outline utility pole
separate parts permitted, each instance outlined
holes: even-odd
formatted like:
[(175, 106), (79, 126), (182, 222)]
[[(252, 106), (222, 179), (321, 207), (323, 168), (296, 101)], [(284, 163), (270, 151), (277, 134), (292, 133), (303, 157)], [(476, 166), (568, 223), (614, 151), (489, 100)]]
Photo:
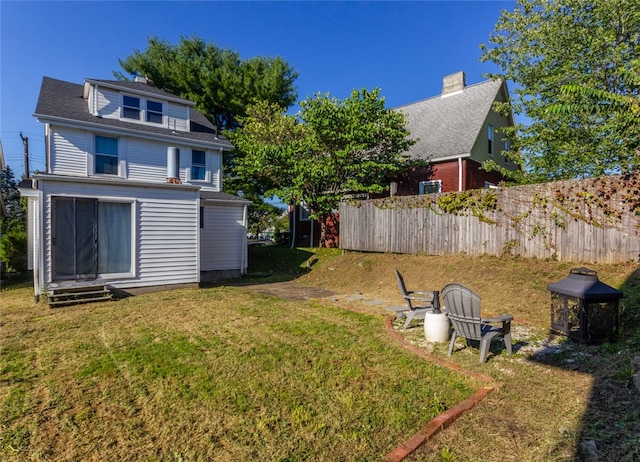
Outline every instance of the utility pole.
[(25, 169), (24, 174), (24, 178), (27, 179), (30, 177), (29, 170), (29, 156), (28, 137), (24, 137), (20, 131), (20, 136), (23, 142), (24, 150), (24, 167)]

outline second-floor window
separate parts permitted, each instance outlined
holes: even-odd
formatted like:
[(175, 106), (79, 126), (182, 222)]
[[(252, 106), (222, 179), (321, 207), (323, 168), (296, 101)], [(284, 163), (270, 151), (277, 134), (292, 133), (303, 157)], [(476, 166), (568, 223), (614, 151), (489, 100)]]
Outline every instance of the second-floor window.
[(139, 98), (123, 95), (123, 101), (122, 116), (129, 119), (140, 120), (140, 100)]
[(494, 132), (494, 128), (492, 125), (488, 125), (487, 131), (488, 143), (488, 153), (491, 157), (493, 154), (493, 150)]
[(205, 151), (196, 150), (192, 150), (192, 156), (191, 179), (194, 180), (205, 180), (206, 167), (205, 160)]
[(118, 175), (118, 142), (117, 138), (113, 138), (101, 136), (95, 136), (95, 173), (103, 174)]
[(147, 100), (146, 105), (146, 121), (159, 124), (162, 124), (163, 120), (162, 107), (162, 103), (154, 101)]

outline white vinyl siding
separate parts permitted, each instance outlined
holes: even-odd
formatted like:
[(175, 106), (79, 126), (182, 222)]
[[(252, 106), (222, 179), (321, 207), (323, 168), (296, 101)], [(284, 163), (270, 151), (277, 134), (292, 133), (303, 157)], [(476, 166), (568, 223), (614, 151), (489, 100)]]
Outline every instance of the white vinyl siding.
[(148, 200), (141, 202), (139, 210), (139, 249), (140, 257), (139, 264), (140, 270), (139, 277), (147, 283), (153, 282), (157, 284), (197, 282), (199, 280), (197, 242), (198, 244), (198, 205), (197, 200), (188, 201), (172, 200)]
[[(115, 287), (138, 287), (177, 284), (182, 283), (195, 283), (199, 281), (198, 248), (198, 192), (194, 189), (173, 188), (165, 187), (157, 188), (108, 185), (98, 185), (87, 183), (74, 184), (66, 182), (47, 181), (43, 186), (43, 193), (46, 198), (43, 216), (44, 241), (50, 250), (51, 236), (51, 222), (50, 209), (52, 196), (96, 198), (101, 201), (130, 202), (135, 211), (132, 226), (133, 276), (110, 280), (109, 284)], [(51, 250), (43, 254), (44, 265), (43, 280), (45, 284), (51, 282)]]
[(35, 260), (36, 251), (34, 247), (34, 242), (39, 239), (40, 222), (38, 201), (34, 198), (28, 198), (27, 217), (27, 228), (28, 242), (27, 247), (28, 269), (32, 270), (37, 266)]
[(140, 140), (130, 139), (127, 148), (127, 178), (134, 180), (146, 180), (166, 182), (167, 172), (167, 146), (163, 144)]
[(201, 231), (201, 271), (243, 269), (242, 255), (247, 244), (246, 239), (247, 228), (244, 223), (244, 206), (208, 205), (203, 207), (204, 219), (204, 227)]
[(168, 103), (167, 106), (168, 124), (168, 128), (173, 130), (180, 131), (190, 131), (189, 116), (189, 108), (186, 106), (182, 106), (174, 104)]
[(211, 186), (212, 190), (217, 191), (222, 191), (221, 183), (222, 185), (222, 154), (215, 152), (207, 158), (212, 162), (208, 166), (208, 171), (210, 171), (211, 177)]
[(56, 174), (87, 176), (87, 153), (89, 146), (93, 141), (93, 137), (87, 137), (87, 133), (83, 131), (64, 129), (53, 129), (51, 136), (51, 173)]
[[(95, 135), (104, 136), (105, 135), (57, 127), (53, 127), (52, 131), (51, 164), (51, 173), (63, 175), (91, 176), (95, 175), (95, 145)], [(160, 182), (165, 183), (167, 178), (167, 151), (169, 144), (140, 139), (125, 137), (118, 137), (119, 176), (127, 179)], [(208, 190), (221, 191), (222, 155), (217, 151), (206, 151), (206, 164), (205, 181), (193, 181)], [(180, 150), (180, 179), (185, 183), (190, 182), (189, 176), (192, 158), (191, 153), (193, 148), (189, 146), (178, 146)]]
[(120, 95), (118, 92), (111, 90), (107, 90), (100, 87), (97, 92), (97, 114), (101, 117), (111, 119), (120, 119)]

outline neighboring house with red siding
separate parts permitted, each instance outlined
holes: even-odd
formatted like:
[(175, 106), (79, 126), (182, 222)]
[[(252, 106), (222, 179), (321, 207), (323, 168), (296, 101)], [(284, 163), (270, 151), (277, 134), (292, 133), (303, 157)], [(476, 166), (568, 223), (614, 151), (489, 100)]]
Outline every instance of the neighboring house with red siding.
[[(303, 204), (301, 205), (289, 205), (289, 232), (290, 243), (292, 247), (318, 247), (320, 243), (321, 230), (320, 221), (309, 218), (310, 210)], [(334, 213), (326, 218), (326, 228), (325, 247), (335, 248), (339, 246), (339, 215), (336, 210)]]
[(428, 167), (415, 169), (397, 179), (397, 195), (408, 195), (476, 189), (497, 185), (504, 178), (497, 172), (487, 172), (481, 169), (483, 162), (491, 160), (508, 169), (517, 170), (521, 167), (505, 159), (501, 152), (509, 149), (509, 142), (503, 133), (503, 128), (514, 125), (513, 115), (503, 116), (493, 109), (494, 102), (507, 102), (509, 98), (506, 84), (499, 80), (491, 80), (467, 86), (464, 71), (443, 77), (443, 90), (441, 95), (396, 108), (407, 116), (407, 127), (411, 137), (419, 140), (407, 151), (410, 158), (429, 162)]
[[(499, 80), (490, 80), (467, 86), (464, 71), (443, 77), (443, 89), (440, 95), (395, 108), (406, 115), (410, 137), (419, 140), (406, 152), (411, 159), (425, 161), (428, 165), (405, 172), (391, 184), (391, 195), (413, 195), (468, 190), (495, 186), (505, 178), (498, 172), (487, 172), (480, 168), (485, 161), (492, 160), (501, 166), (511, 170), (520, 170), (520, 166), (509, 161), (501, 153), (509, 148), (509, 141), (503, 133), (503, 128), (514, 125), (513, 115), (504, 116), (493, 109), (494, 102), (507, 102), (509, 98), (506, 84)], [(309, 221), (308, 215), (302, 206), (291, 206), (290, 211), (290, 234), (295, 238), (294, 245), (318, 245), (321, 225)], [(328, 233), (327, 240), (336, 246), (339, 241), (339, 219), (336, 214)]]

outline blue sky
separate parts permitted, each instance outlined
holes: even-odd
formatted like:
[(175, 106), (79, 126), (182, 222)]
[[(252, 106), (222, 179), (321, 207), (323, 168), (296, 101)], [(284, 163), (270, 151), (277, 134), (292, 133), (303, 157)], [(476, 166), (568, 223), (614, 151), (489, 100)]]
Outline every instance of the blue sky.
[(0, 132), (5, 158), (18, 179), (24, 170), (23, 147), (20, 132), (29, 139), (30, 169), (44, 170), (44, 128), (33, 116), (43, 75), (80, 84), (84, 78), (110, 79), (119, 68), (118, 61), (136, 50), (145, 50), (149, 36), (157, 36), (176, 44), (180, 37), (197, 36), (220, 47), (236, 50), (244, 58), (259, 56), (281, 56), (300, 74), (296, 82), (299, 101), (320, 92), (345, 99), (353, 89), (379, 87), (389, 107), (395, 107), (437, 95), (441, 92), (442, 76), (463, 70), (469, 85), (484, 80), (482, 75), (496, 70), (492, 63), (480, 63), (480, 43), (486, 43), (502, 9), (513, 10), (516, 1), (429, 1), (393, 2), (377, 1), (309, 2), (305, 1), (267, 2), (159, 1), (39, 2), (0, 0)]

